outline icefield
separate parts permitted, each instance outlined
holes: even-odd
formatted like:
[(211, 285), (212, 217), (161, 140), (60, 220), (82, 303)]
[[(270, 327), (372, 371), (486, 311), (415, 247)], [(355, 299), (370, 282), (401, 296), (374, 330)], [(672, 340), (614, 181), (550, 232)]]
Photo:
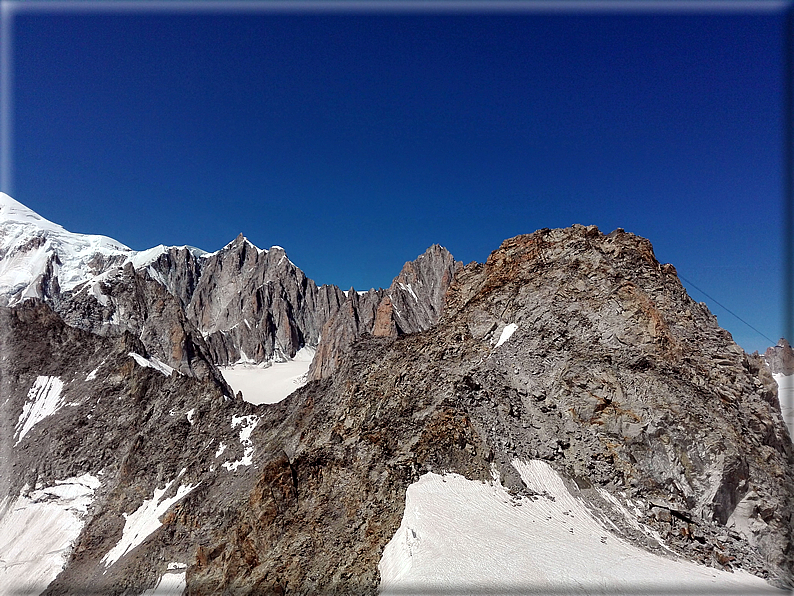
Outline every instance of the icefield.
[(457, 474), (425, 474), (408, 488), (402, 524), (384, 550), (379, 566), (382, 594), (627, 594), (646, 593), (675, 595), (685, 593), (712, 594), (771, 594), (780, 593), (762, 579), (745, 572), (732, 573), (649, 552), (620, 539), (599, 523), (584, 502), (572, 496), (557, 473), (545, 461), (513, 462), (523, 480), (532, 491), (546, 495), (514, 498), (498, 481), (490, 483), (469, 480)]
[(242, 392), (244, 400), (255, 405), (278, 403), (307, 382), (306, 376), (315, 352), (312, 348), (305, 347), (298, 351), (293, 359), (285, 362), (274, 362), (269, 365), (257, 365), (244, 363), (219, 367), (224, 378), (235, 392)]

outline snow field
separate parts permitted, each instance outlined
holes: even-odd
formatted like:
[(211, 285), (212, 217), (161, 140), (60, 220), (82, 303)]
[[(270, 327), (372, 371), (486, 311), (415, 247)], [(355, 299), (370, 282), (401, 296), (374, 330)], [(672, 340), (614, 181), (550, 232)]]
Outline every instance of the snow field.
[(269, 366), (265, 367), (261, 365), (239, 364), (219, 368), (225, 380), (232, 388), (235, 393), (241, 391), (245, 401), (256, 405), (278, 403), (307, 382), (306, 376), (315, 352), (313, 348), (303, 347), (292, 360), (285, 362), (274, 362)]
[(48, 416), (54, 413), (64, 405), (61, 395), (64, 384), (59, 377), (47, 376), (38, 376), (28, 393), (26, 401), (15, 428), (17, 440), (15, 446), (19, 444), (26, 434), (39, 422)]
[(761, 579), (743, 572), (730, 573), (656, 555), (624, 542), (599, 524), (584, 503), (570, 494), (555, 471), (543, 461), (517, 462), (513, 463), (529, 489), (547, 496), (513, 498), (498, 482), (488, 483), (468, 480), (457, 474), (426, 474), (408, 488), (402, 524), (386, 547), (379, 565), (382, 594), (456, 593), (521, 593), (630, 594), (638, 590), (671, 595), (695, 589), (707, 594), (726, 589), (749, 593), (777, 593)]
[(170, 507), (198, 486), (198, 484), (179, 486), (175, 495), (168, 498), (162, 497), (176, 481), (185, 473), (184, 468), (179, 476), (170, 482), (162, 489), (155, 489), (152, 499), (145, 500), (137, 510), (130, 514), (124, 513), (125, 523), (121, 539), (101, 560), (107, 568), (111, 566), (123, 556), (139, 545), (162, 525), (160, 519)]
[(59, 481), (53, 486), (35, 490), (20, 496), (11, 503), (6, 499), (0, 502), (0, 594), (35, 594), (44, 590), (49, 583), (53, 581), (63, 568), (76, 540), (82, 529), (87, 511), (93, 499), (93, 492), (101, 485), (96, 476), (84, 475)]

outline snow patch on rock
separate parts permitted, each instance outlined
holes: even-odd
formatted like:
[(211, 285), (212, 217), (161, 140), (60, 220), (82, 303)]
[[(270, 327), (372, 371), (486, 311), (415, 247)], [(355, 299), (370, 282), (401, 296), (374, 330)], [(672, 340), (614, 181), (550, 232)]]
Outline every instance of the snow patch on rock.
[(129, 354), (140, 366), (152, 368), (160, 372), (166, 377), (170, 377), (174, 370), (173, 368), (167, 365), (156, 358), (150, 358), (148, 359), (134, 352), (129, 352)]
[(234, 430), (238, 425), (242, 427), (240, 431), (239, 439), (244, 448), (243, 458), (234, 462), (224, 462), (223, 467), (229, 471), (234, 471), (240, 466), (250, 466), (253, 462), (252, 458), (254, 449), (250, 436), (259, 421), (259, 417), (254, 415), (246, 416), (232, 416), (232, 421), (231, 425)]
[(778, 386), (778, 396), (780, 403), (782, 416), (789, 430), (789, 433), (794, 441), (794, 374), (790, 375), (785, 375), (781, 373), (775, 373), (773, 376)]
[(61, 394), (64, 384), (59, 377), (51, 376), (38, 376), (28, 393), (27, 398), (15, 429), (15, 435), (17, 439), (15, 445), (19, 444), (27, 433), (40, 421), (53, 414), (64, 405)]
[(130, 514), (124, 513), (125, 523), (121, 539), (101, 560), (104, 565), (108, 567), (139, 545), (162, 525), (160, 519), (170, 507), (198, 486), (190, 484), (179, 486), (175, 494), (167, 499), (162, 497), (184, 473), (184, 468), (179, 476), (170, 482), (162, 489), (155, 489), (152, 498), (144, 501), (136, 511)]
[(186, 564), (173, 562), (168, 564), (168, 570), (160, 578), (154, 588), (145, 591), (141, 596), (181, 596), (186, 588)]
[(502, 331), (500, 337), (495, 346), (495, 349), (499, 347), (509, 340), (513, 333), (518, 329), (518, 325), (514, 323), (509, 323)]

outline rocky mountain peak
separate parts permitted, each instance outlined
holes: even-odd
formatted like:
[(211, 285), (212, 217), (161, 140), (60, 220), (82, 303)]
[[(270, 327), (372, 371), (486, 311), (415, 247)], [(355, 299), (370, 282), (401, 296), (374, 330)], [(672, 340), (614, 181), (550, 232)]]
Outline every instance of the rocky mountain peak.
[[(140, 594), (157, 586), (191, 594), (377, 593), (387, 544), (396, 547), (417, 569), (428, 549), (447, 547), (411, 523), (410, 491), (429, 477), (439, 498), (467, 499), (452, 488), (472, 481), (492, 499), (479, 513), (486, 531), (497, 507), (512, 520), (526, 520), (556, 503), (554, 525), (565, 535), (543, 554), (559, 558), (562, 544), (608, 558), (612, 543), (654, 559), (662, 586), (677, 556), (711, 580), (746, 582), (750, 573), (781, 586), (794, 586), (794, 553), (790, 506), (794, 495), (794, 446), (782, 418), (774, 381), (759, 356), (745, 355), (705, 306), (690, 299), (671, 265), (659, 264), (649, 241), (619, 229), (606, 235), (593, 226), (578, 225), (509, 238), (483, 262), (464, 266), (437, 244), (404, 266), (388, 288), (361, 293), (313, 284), (279, 247), (261, 251), (241, 236), (212, 255), (186, 247), (158, 247), (147, 254), (101, 253), (83, 264), (94, 272), (73, 287), (60, 288), (58, 270), (72, 253), (46, 252), (37, 296), (0, 308), (0, 420), (6, 439), (0, 463), (0, 585), (52, 594), (81, 593)], [(235, 397), (217, 367), (235, 362), (258, 363), (290, 358), (298, 348), (317, 345), (309, 382), (278, 403), (256, 406)], [(30, 235), (0, 255), (0, 268), (23, 246), (26, 260), (52, 239)], [(788, 371), (792, 348), (783, 340), (765, 356), (771, 366)], [(530, 529), (523, 542), (548, 538)], [(576, 501), (576, 518), (560, 502)], [(528, 479), (527, 470), (546, 475)]]
[(776, 345), (767, 349), (764, 355), (764, 358), (772, 373), (777, 374), (790, 375), (794, 374), (794, 352), (788, 342), (785, 338), (781, 338)]

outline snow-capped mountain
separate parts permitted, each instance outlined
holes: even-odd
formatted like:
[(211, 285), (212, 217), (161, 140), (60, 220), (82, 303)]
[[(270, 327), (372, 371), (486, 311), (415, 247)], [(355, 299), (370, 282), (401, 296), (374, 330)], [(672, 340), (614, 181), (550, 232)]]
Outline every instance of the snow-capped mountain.
[(119, 264), (132, 258), (136, 254), (131, 249), (105, 236), (73, 234), (56, 224), (45, 219), (4, 193), (0, 193), (0, 296), (12, 305), (28, 297), (42, 298), (44, 293), (42, 285), (47, 277), (52, 281), (56, 281), (61, 291), (67, 291), (100, 275), (113, 264)]
[[(604, 235), (595, 226), (545, 230), (507, 240), (482, 264), (462, 265), (438, 245), (405, 266), (389, 288), (362, 293), (313, 284), (277, 247), (262, 251), (241, 236), (211, 255), (184, 247), (159, 247), (143, 257), (116, 243), (72, 235), (4, 197), (2, 271), (22, 277), (0, 314), (0, 548), (0, 593), (91, 594), (451, 593), (484, 591), (577, 593), (778, 593), (772, 586), (794, 586), (794, 550), (790, 503), (794, 501), (794, 447), (781, 415), (776, 384), (762, 356), (744, 354), (707, 308), (688, 297), (672, 265), (659, 264), (648, 241), (620, 230)], [(277, 380), (285, 387), (274, 403), (257, 405), (238, 397), (235, 384), (245, 380), (243, 395), (266, 383), (271, 396)], [(291, 365), (307, 368), (316, 349), (308, 382)], [(68, 276), (60, 277), (69, 258), (75, 271)]]
[[(219, 365), (268, 365), (292, 360), (301, 348), (317, 351), (324, 326), (346, 301), (355, 324), (354, 329), (339, 323), (325, 332), (326, 345), (320, 346), (322, 364), (312, 376), (318, 378), (331, 372), (337, 354), (363, 333), (374, 332), (375, 313), (386, 295), (396, 305), (381, 317), (395, 317), (394, 335), (425, 330), (437, 320), (455, 263), (448, 251), (436, 246), (406, 267), (388, 290), (369, 290), (351, 302), (336, 285), (318, 286), (290, 261), (282, 247), (259, 249), (242, 235), (212, 254), (190, 246), (174, 247), (158, 246), (138, 253), (107, 237), (72, 233), (47, 220), (5, 194), (0, 194), (0, 302), (12, 306), (27, 298), (39, 298), (50, 304), (69, 324), (103, 335), (117, 335), (126, 330), (140, 337), (149, 350), (164, 362), (186, 374), (194, 374), (192, 352), (200, 351)], [(148, 307), (153, 303), (164, 305), (156, 310)], [(434, 274), (441, 262), (443, 275)]]

